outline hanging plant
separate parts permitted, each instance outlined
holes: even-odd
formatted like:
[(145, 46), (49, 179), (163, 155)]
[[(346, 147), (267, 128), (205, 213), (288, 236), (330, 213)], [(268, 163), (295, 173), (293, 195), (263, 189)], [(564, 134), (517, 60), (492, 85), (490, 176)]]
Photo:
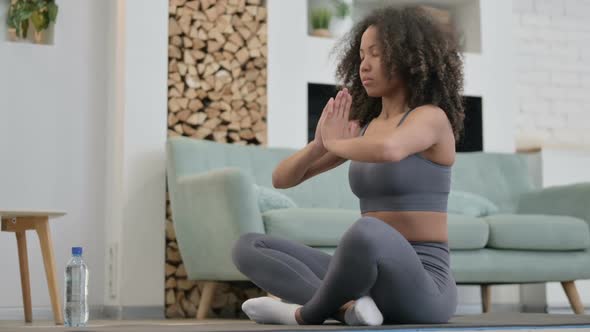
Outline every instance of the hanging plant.
[(35, 41), (40, 42), (42, 38), (42, 34), (51, 24), (56, 22), (58, 7), (54, 0), (13, 0), (9, 8), (7, 18), (7, 23), (9, 30), (13, 30), (17, 38), (26, 39), (28, 34), (29, 22), (32, 24), (35, 30)]

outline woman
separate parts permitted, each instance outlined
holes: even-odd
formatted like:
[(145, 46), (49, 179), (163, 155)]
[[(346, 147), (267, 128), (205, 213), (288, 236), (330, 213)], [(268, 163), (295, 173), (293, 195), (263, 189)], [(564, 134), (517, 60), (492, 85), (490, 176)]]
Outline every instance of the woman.
[(384, 323), (445, 323), (455, 313), (457, 302), (456, 284), (451, 273), (446, 214), (452, 167), (455, 157), (455, 142), (461, 132), (464, 115), (461, 95), (463, 83), (462, 62), (454, 38), (445, 34), (432, 18), (419, 8), (387, 8), (374, 12), (356, 25), (348, 35), (337, 70), (338, 76), (346, 87), (327, 102), (317, 127), (315, 139), (304, 148), (281, 162), (273, 173), (273, 185), (278, 188), (288, 188), (350, 160), (349, 177), (351, 189), (359, 198), (362, 217), (344, 233), (333, 256), (289, 240), (262, 234), (249, 233), (241, 237), (234, 247), (233, 259), (238, 269), (263, 289), (291, 303), (285, 303), (269, 297), (254, 298), (244, 302), (242, 308), (250, 318), (260, 323), (293, 324), (320, 324), (330, 317), (351, 325), (379, 325)]

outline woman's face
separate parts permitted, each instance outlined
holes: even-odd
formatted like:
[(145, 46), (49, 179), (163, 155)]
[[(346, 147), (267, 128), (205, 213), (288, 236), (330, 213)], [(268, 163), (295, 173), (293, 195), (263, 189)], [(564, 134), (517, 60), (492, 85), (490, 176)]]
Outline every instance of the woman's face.
[(360, 55), (361, 62), (360, 67), (360, 73), (361, 81), (369, 97), (380, 97), (391, 94), (400, 84), (399, 79), (394, 75), (391, 80), (387, 78), (385, 68), (383, 68), (382, 57), (383, 52), (379, 37), (377, 27), (371, 26), (366, 29), (361, 38)]

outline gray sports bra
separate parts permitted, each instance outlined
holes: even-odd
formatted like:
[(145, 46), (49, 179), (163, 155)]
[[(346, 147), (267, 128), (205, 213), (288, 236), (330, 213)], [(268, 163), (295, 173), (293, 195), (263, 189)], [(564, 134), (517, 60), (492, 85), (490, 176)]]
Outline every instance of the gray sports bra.
[[(376, 211), (439, 211), (446, 212), (451, 180), (451, 167), (435, 163), (416, 153), (398, 162), (384, 162), (376, 163), (351, 161), (349, 168), (349, 181), (352, 192), (359, 198), (361, 212)], [(402, 123), (411, 110), (404, 114), (398, 125)], [(368, 124), (362, 128), (361, 137), (366, 130)]]

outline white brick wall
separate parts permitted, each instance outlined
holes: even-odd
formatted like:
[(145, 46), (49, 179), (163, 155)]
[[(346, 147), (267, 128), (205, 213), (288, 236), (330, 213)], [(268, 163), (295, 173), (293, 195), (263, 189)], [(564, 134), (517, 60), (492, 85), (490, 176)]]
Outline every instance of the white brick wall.
[(513, 0), (515, 43), (518, 112), (516, 118), (516, 131), (517, 147), (540, 146), (581, 146), (590, 147), (590, 23), (585, 22), (590, 18), (590, 0)]

